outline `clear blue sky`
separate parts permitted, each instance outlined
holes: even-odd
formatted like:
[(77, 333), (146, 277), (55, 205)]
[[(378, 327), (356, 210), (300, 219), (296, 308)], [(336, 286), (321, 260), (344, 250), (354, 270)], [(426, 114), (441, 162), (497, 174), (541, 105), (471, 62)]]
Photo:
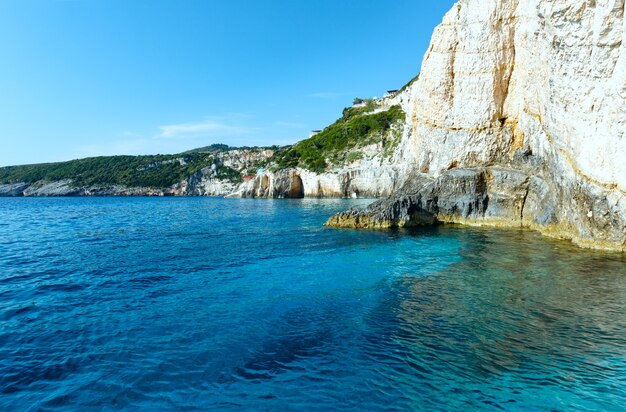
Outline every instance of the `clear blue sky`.
[(417, 74), (433, 30), (454, 0), (425, 1), (409, 0), (127, 0), (0, 0), (0, 165), (57, 161), (96, 155), (173, 153), (218, 142), (234, 145), (266, 145), (291, 143), (306, 137), (311, 129), (322, 128), (335, 120), (354, 97), (380, 96), (385, 90), (398, 88)]

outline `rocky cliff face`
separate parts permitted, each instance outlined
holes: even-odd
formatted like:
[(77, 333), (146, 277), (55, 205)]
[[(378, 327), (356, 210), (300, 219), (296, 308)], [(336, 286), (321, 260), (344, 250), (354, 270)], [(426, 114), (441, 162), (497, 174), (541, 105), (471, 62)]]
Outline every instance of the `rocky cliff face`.
[(387, 164), (383, 165), (370, 161), (365, 161), (355, 165), (333, 170), (320, 174), (301, 168), (288, 169), (275, 172), (266, 171), (256, 176), (254, 180), (243, 183), (229, 197), (268, 198), (301, 198), (306, 197), (329, 198), (373, 198), (386, 197), (392, 194), (398, 183), (401, 175), (397, 167)]
[(299, 198), (306, 197), (329, 198), (356, 197), (369, 198), (388, 197), (399, 187), (400, 179), (405, 176), (399, 163), (395, 163), (393, 157), (385, 158), (383, 145), (379, 142), (360, 149), (363, 158), (348, 163), (340, 167), (336, 167), (322, 173), (316, 173), (301, 167), (285, 169), (275, 171), (265, 170), (253, 179), (243, 183), (229, 197), (268, 198)]
[(395, 195), (364, 210), (345, 212), (330, 219), (328, 225), (358, 227), (401, 227), (438, 221), (528, 227), (590, 247), (624, 250), (626, 245), (626, 52), (624, 43), (624, 0), (461, 0), (452, 8), (434, 34), (418, 80), (396, 98), (407, 114), (407, 129), (395, 157), (409, 175), (402, 178), (403, 186)]
[[(179, 196), (226, 196), (236, 191), (239, 184), (227, 179), (221, 179), (215, 176), (210, 166), (197, 172), (190, 176), (185, 180), (173, 186), (169, 194)], [(216, 156), (220, 164), (244, 174), (248, 169), (255, 169), (255, 165), (262, 164), (268, 161), (272, 156), (275, 151), (268, 149), (239, 149), (219, 152)]]
[[(152, 187), (136, 185), (130, 186), (119, 184), (108, 185), (96, 184), (77, 184), (74, 178), (48, 179), (34, 179), (28, 182), (6, 183), (0, 183), (0, 196), (32, 196), (36, 197), (51, 196), (225, 196), (236, 191), (239, 185), (238, 179), (239, 175), (246, 174), (248, 170), (256, 170), (257, 165), (266, 163), (274, 153), (273, 149), (259, 148), (236, 149), (228, 148), (221, 150), (214, 150), (205, 153), (210, 159), (209, 166), (201, 168), (175, 184), (161, 187)], [(187, 164), (186, 155), (183, 154), (176, 158), (152, 163), (133, 170), (145, 171), (150, 170), (156, 170), (174, 163), (183, 166)], [(224, 175), (223, 170), (229, 170), (232, 175)], [(17, 168), (27, 168), (31, 166), (17, 166)], [(68, 162), (57, 164), (61, 167)], [(205, 152), (200, 152), (202, 157)], [(26, 171), (23, 175), (28, 176)], [(107, 170), (111, 172), (116, 170)]]
[[(402, 159), (402, 151), (396, 150), (408, 127), (405, 121), (405, 114), (394, 99), (367, 99), (367, 106), (345, 108), (342, 118), (326, 128), (318, 135), (297, 143), (278, 155), (268, 164), (268, 168), (251, 180), (244, 183), (230, 197), (268, 197), (272, 198), (297, 197), (363, 197), (372, 198), (389, 196), (402, 185), (410, 167)], [(325, 167), (316, 166), (321, 162)], [(285, 163), (293, 165), (285, 167)]]

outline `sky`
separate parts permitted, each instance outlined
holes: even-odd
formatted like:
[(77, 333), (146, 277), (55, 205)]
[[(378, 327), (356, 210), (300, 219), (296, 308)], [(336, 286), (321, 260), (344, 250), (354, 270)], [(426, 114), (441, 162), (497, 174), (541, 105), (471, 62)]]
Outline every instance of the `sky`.
[(98, 155), (175, 153), (219, 142), (234, 146), (286, 145), (307, 137), (311, 130), (320, 129), (333, 122), (355, 97), (382, 96), (386, 90), (400, 88), (418, 73), (433, 30), (453, 4), (454, 0), (126, 0), (0, 0), (0, 166), (60, 161)]

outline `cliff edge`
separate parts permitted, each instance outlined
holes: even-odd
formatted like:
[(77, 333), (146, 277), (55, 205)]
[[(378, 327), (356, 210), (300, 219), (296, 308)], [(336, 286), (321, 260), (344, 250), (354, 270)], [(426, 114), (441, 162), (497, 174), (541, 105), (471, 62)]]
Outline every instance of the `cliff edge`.
[(461, 0), (449, 11), (435, 31), (418, 79), (395, 98), (406, 114), (406, 126), (395, 156), (408, 172), (393, 195), (362, 210), (350, 210), (334, 216), (326, 223), (331, 226), (373, 228), (402, 227), (437, 222), (526, 227), (538, 230), (548, 235), (570, 239), (581, 246), (625, 251), (626, 247), (626, 56), (624, 41), (624, 0), (589, 1), (567, 0)]

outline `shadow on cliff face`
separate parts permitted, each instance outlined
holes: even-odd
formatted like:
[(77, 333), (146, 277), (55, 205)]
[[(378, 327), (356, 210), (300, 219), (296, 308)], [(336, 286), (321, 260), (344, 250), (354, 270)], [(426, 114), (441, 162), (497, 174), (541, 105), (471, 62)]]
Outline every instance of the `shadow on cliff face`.
[(262, 192), (266, 192), (268, 189), (270, 185), (269, 178), (269, 176), (265, 175), (262, 177), (261, 184), (261, 190)]
[(304, 187), (303, 182), (301, 178), (298, 174), (293, 174), (291, 181), (290, 189), (288, 193), (288, 197), (291, 198), (304, 198)]

